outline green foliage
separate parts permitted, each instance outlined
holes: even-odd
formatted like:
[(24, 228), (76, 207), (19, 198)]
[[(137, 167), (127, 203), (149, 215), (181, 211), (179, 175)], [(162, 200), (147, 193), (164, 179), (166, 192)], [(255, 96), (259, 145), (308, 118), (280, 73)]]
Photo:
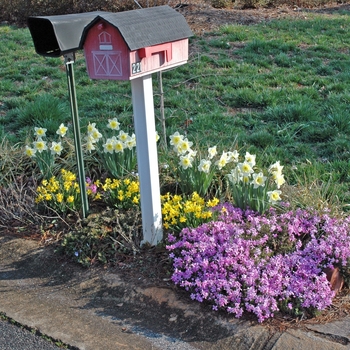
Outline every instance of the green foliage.
[(30, 128), (38, 127), (47, 128), (47, 136), (55, 136), (58, 121), (62, 121), (63, 123), (70, 119), (69, 109), (68, 109), (66, 104), (62, 103), (59, 99), (49, 94), (44, 94), (37, 97), (34, 101), (27, 104), (22, 108), (19, 108), (15, 110), (5, 118), (8, 130), (23, 135)]
[(133, 209), (132, 212), (120, 212), (117, 210), (108, 208), (98, 214), (91, 214), (81, 222), (81, 226), (70, 232), (64, 237), (59, 251), (71, 257), (84, 266), (89, 266), (94, 263), (100, 262), (104, 264), (115, 262), (118, 254), (130, 254), (135, 253), (139, 250), (140, 242), (142, 238), (141, 227), (141, 214), (139, 210)]

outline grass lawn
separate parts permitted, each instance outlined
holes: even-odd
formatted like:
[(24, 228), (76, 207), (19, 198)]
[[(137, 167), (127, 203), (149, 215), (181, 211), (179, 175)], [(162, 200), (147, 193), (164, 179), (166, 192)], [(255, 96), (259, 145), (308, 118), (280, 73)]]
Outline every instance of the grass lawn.
[[(343, 204), (349, 203), (349, 170), (350, 130), (349, 107), (350, 94), (349, 13), (345, 12), (327, 16), (308, 14), (305, 20), (279, 20), (247, 26), (243, 25), (226, 25), (217, 32), (200, 37), (193, 37), (190, 41), (190, 55), (188, 64), (163, 74), (166, 126), (168, 136), (178, 130), (201, 147), (215, 144), (220, 149), (235, 148), (242, 152), (248, 151), (257, 154), (262, 167), (278, 159), (285, 165), (286, 178), (290, 184), (318, 182), (324, 189), (325, 199), (337, 195)], [(65, 69), (62, 58), (46, 58), (36, 55), (28, 29), (5, 26), (0, 27), (1, 46), (0, 75), (0, 135), (8, 138), (12, 144), (24, 142), (35, 126), (42, 126), (53, 132), (61, 122), (70, 122), (70, 116)], [(125, 124), (132, 126), (132, 108), (130, 82), (92, 81), (87, 75), (83, 55), (79, 52), (75, 66), (78, 101), (82, 130), (90, 121), (102, 126), (108, 118), (117, 117)], [(158, 81), (154, 75), (155, 109), (158, 117), (160, 104)], [(160, 149), (160, 159), (164, 150)]]

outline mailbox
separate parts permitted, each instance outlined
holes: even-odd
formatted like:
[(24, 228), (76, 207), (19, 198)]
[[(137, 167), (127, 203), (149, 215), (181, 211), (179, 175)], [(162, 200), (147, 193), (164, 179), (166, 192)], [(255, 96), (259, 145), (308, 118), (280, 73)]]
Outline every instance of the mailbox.
[(117, 80), (129, 80), (147, 75), (156, 72), (172, 68), (186, 63), (188, 59), (188, 39), (192, 33), (184, 17), (174, 9), (166, 5), (155, 7), (116, 13), (99, 13), (94, 20), (85, 26), (80, 45), (84, 50), (88, 74), (92, 79)]

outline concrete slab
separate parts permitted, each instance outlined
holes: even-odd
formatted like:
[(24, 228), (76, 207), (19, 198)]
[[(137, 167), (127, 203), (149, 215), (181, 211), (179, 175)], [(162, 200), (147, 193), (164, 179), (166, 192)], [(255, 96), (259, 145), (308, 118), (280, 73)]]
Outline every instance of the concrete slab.
[(44, 334), (82, 350), (147, 349), (191, 350), (195, 349), (212, 350), (245, 350), (314, 349), (337, 350), (350, 349), (350, 318), (327, 325), (309, 325), (307, 330), (291, 329), (284, 332), (274, 331), (254, 321), (238, 320), (224, 313), (213, 312), (209, 307), (190, 300), (186, 293), (180, 293), (178, 289), (171, 284), (166, 287), (136, 285), (122, 278), (116, 269), (111, 270), (100, 268), (85, 269), (57, 257), (50, 248), (43, 248), (36, 242), (0, 236), (0, 311), (22, 324), (37, 329)]

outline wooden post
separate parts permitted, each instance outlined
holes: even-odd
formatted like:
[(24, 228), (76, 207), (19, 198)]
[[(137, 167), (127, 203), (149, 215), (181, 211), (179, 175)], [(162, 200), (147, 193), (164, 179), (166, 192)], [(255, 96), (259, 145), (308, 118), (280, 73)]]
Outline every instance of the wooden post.
[(131, 80), (132, 96), (134, 121), (136, 140), (136, 146), (139, 176), (140, 180), (140, 188), (143, 234), (143, 239), (141, 244), (148, 243), (155, 245), (159, 243), (163, 238), (162, 227), (161, 210), (160, 193), (156, 136), (154, 109), (153, 97), (152, 76), (147, 75), (142, 77)]

